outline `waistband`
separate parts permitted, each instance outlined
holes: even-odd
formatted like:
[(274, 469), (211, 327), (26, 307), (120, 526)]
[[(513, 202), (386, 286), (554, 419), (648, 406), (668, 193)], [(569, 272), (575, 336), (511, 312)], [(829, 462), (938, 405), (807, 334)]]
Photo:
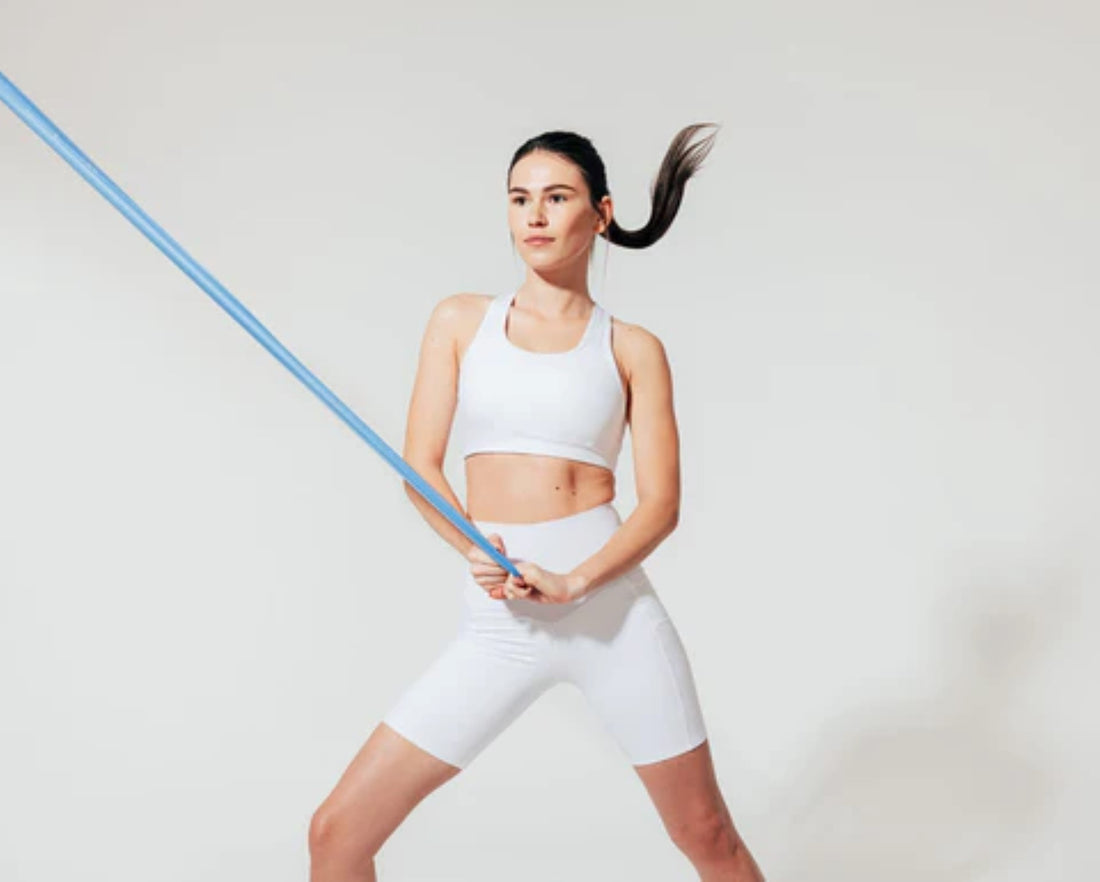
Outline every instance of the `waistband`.
[(611, 501), (569, 515), (533, 522), (499, 522), (470, 518), (471, 522), (483, 533), (493, 532), (515, 536), (530, 534), (563, 531), (571, 531), (575, 528), (581, 529), (602, 524), (621, 525), (621, 516)]

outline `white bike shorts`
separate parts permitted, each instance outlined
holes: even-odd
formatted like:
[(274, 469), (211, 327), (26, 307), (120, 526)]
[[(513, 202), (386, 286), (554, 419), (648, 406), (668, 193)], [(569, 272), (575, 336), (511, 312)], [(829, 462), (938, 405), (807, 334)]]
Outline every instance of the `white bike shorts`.
[[(465, 564), (464, 605), (458, 632), (382, 718), (392, 728), (425, 751), (454, 766), (464, 768), (546, 690), (562, 682), (578, 687), (599, 721), (633, 765), (661, 761), (696, 747), (707, 737), (690, 663), (677, 631), (640, 565), (568, 604), (537, 603), (526, 599), (496, 600), (488, 596)], [(527, 560), (553, 572), (565, 573), (598, 551), (622, 523), (617, 511), (610, 502), (571, 515), (534, 523), (473, 522), (484, 535), (499, 533), (511, 561)]]

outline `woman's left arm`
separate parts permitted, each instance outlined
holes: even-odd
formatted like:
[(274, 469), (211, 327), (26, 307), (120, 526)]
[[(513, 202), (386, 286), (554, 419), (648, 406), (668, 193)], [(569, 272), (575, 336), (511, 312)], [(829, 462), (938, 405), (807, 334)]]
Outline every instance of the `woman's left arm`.
[(679, 434), (674, 411), (671, 371), (661, 340), (640, 326), (623, 323), (620, 337), (624, 367), (630, 392), (627, 418), (630, 426), (638, 504), (599, 551), (576, 566), (565, 576), (574, 596), (589, 593), (639, 564), (675, 529), (679, 519), (680, 494)]

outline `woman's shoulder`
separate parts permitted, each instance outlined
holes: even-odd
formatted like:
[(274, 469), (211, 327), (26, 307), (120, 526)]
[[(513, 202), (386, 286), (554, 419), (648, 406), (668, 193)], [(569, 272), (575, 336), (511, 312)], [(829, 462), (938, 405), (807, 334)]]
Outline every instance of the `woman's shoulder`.
[(475, 292), (458, 292), (444, 297), (435, 303), (428, 323), (449, 339), (459, 355), (463, 353), (480, 325), (494, 296)]
[(626, 321), (607, 312), (611, 327), (611, 348), (612, 356), (628, 387), (634, 389), (636, 379), (651, 376), (654, 370), (660, 372), (668, 370), (667, 360), (662, 342), (655, 334), (639, 323)]
[(615, 356), (628, 372), (652, 362), (667, 360), (663, 343), (657, 335), (639, 323), (626, 321), (616, 316), (609, 316), (612, 323), (612, 345)]
[(431, 321), (440, 325), (458, 330), (470, 321), (483, 316), (490, 302), (494, 299), (492, 295), (473, 292), (460, 292), (444, 296), (432, 306)]

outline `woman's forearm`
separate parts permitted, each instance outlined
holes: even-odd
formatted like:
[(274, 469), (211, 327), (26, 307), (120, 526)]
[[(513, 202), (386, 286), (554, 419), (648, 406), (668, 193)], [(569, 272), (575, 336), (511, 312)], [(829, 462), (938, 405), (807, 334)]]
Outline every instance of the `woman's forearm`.
[(581, 594), (587, 594), (639, 564), (674, 530), (678, 522), (678, 513), (675, 506), (666, 502), (642, 500), (634, 509), (628, 517), (597, 552), (576, 566), (566, 575), (571, 584), (576, 586)]
[[(465, 557), (473, 543), (423, 496), (416, 489), (412, 484), (406, 481), (405, 486), (406, 493), (431, 527), (449, 544)], [(460, 502), (441, 470), (419, 468), (417, 473), (469, 521), (464, 507)]]

